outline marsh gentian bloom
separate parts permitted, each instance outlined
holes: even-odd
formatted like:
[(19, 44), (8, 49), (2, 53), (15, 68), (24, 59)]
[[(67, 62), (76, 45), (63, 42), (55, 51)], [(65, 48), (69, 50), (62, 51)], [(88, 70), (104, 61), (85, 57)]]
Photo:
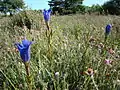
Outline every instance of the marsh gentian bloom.
[(19, 43), (15, 43), (15, 44), (17, 47), (20, 53), (21, 59), (24, 61), (22, 62), (26, 62), (30, 60), (30, 46), (32, 43), (33, 42), (26, 40), (28, 39), (24, 39), (24, 41), (23, 39), (21, 44)]
[(44, 9), (43, 13), (44, 17), (44, 19), (47, 23), (50, 19), (50, 15), (52, 10), (51, 9), (47, 10)]
[(107, 36), (110, 32), (112, 27), (111, 24), (108, 24), (105, 29), (105, 33)]

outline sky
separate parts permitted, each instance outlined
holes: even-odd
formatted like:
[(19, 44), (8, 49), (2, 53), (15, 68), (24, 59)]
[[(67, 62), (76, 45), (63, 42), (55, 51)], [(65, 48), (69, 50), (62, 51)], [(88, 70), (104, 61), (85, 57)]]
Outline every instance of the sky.
[[(38, 9), (36, 10), (41, 9), (49, 9), (48, 1), (51, 1), (49, 0), (24, 0), (27, 6), (32, 9)], [(109, 0), (84, 0), (83, 3), (83, 5), (92, 6), (90, 5), (97, 4), (101, 5), (105, 2)]]

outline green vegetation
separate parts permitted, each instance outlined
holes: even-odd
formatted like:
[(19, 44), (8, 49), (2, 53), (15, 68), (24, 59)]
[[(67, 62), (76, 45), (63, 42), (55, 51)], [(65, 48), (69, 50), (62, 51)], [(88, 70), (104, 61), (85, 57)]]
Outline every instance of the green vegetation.
[(17, 12), (21, 9), (23, 9), (25, 4), (24, 4), (23, 0), (0, 0), (0, 12), (4, 13), (6, 15), (9, 11), (10, 15), (12, 15), (16, 12)]
[(77, 12), (77, 8), (79, 8), (82, 4), (83, 0), (50, 0), (52, 1), (48, 1), (48, 5), (49, 5), (51, 9), (52, 7), (53, 13), (54, 15), (57, 10), (59, 14), (67, 14), (76, 13)]
[[(25, 68), (20, 57), (18, 52), (14, 45), (15, 42), (20, 42), (25, 35), (28, 40), (34, 40), (35, 42), (31, 48), (31, 56), (30, 67), (31, 71), (32, 79), (33, 90), (37, 89), (44, 90), (98, 90), (96, 89), (103, 90), (110, 90), (117, 89), (119, 90), (120, 86), (120, 58), (120, 28), (119, 26), (120, 22), (120, 18), (117, 16), (109, 16), (83, 15), (75, 14), (77, 15), (55, 16), (51, 17), (50, 27), (53, 31), (52, 46), (52, 57), (50, 61), (47, 57), (48, 41), (45, 33), (47, 29), (42, 16), (39, 12), (30, 10), (31, 11), (24, 11), (10, 17), (4, 17), (0, 19), (0, 58), (0, 90), (12, 90), (16, 89), (21, 90), (27, 90), (26, 75)], [(104, 34), (105, 26), (110, 22), (113, 26), (112, 30), (105, 44), (104, 40)], [(25, 26), (26, 17), (31, 23), (31, 30), (27, 29)], [(106, 63), (106, 58), (111, 63)], [(23, 26), (20, 26), (22, 22)]]
[[(76, 13), (85, 14), (87, 13), (88, 14), (106, 15), (110, 14), (115, 15), (120, 15), (120, 0), (109, 0), (102, 5), (97, 4), (95, 5), (89, 6), (91, 7), (83, 5), (83, 1), (85, 0), (51, 0), (47, 2), (49, 3), (48, 4), (52, 10), (52, 13), (56, 15), (58, 14), (61, 15), (76, 14)], [(0, 11), (1, 13), (6, 15), (8, 12), (11, 16), (12, 15), (20, 11), (21, 9), (21, 11), (26, 8), (25, 4), (23, 0), (0, 0)]]
[(107, 1), (106, 3), (104, 3), (103, 7), (106, 14), (109, 14), (107, 13), (114, 15), (115, 14), (116, 15), (120, 15), (120, 0), (111, 0)]
[[(107, 2), (102, 6), (98, 5), (94, 5), (90, 7), (82, 5), (82, 0), (63, 0), (64, 4), (62, 8), (59, 2), (49, 5), (52, 5), (53, 13), (57, 10), (61, 10), (57, 13), (61, 14), (61, 16), (52, 16), (50, 22), (44, 21), (43, 16), (41, 12), (36, 10), (23, 10), (18, 13), (13, 12), (24, 7), (24, 4), (22, 0), (0, 0), (0, 9), (1, 13), (5, 13), (9, 12), (12, 16), (6, 15), (6, 17), (0, 16), (0, 59), (0, 90), (28, 90), (28, 87), (34, 90), (119, 90), (120, 88), (120, 57), (120, 17), (118, 16), (108, 15), (106, 16), (102, 14), (119, 14), (119, 0), (111, 0)], [(15, 46), (15, 42), (20, 42), (25, 36), (29, 40), (35, 42), (31, 47), (31, 55), (30, 64), (26, 63), (26, 68), (24, 65), (20, 57), (18, 50)], [(107, 24), (111, 24), (112, 28), (111, 32), (105, 36), (105, 28)], [(54, 0), (51, 0), (52, 4)], [(76, 13), (82, 13), (80, 14), (74, 14)], [(45, 19), (50, 17), (44, 17)], [(30, 67), (30, 71), (28, 70)], [(26, 72), (29, 71), (29, 73)]]
[(50, 0), (52, 1), (47, 1), (49, 2), (48, 5), (52, 8), (53, 12), (53, 14), (56, 14), (56, 12), (60, 14), (60, 15), (71, 14), (79, 13), (83, 14), (87, 13), (92, 14), (103, 14), (101, 15), (105, 14), (120, 15), (120, 0), (109, 0), (102, 5), (96, 4), (98, 5), (92, 5), (91, 7), (83, 5), (82, 4), (84, 0)]

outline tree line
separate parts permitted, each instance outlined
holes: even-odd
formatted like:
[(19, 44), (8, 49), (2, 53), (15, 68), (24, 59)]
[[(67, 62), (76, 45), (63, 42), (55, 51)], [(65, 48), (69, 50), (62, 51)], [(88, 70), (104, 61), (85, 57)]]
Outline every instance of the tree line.
[(0, 12), (6, 15), (8, 12), (11, 16), (12, 15), (15, 13), (20, 11), (20, 10), (25, 8), (25, 4), (23, 0), (0, 0)]
[[(120, 15), (120, 0), (109, 0), (102, 5), (96, 4), (98, 5), (87, 6), (83, 5), (83, 1), (85, 0), (50, 0), (49, 2), (48, 0), (48, 5), (49, 5), (53, 12), (51, 13), (56, 14), (63, 15), (68, 14), (72, 14), (79, 13), (84, 14), (86, 13), (91, 14), (95, 13), (96, 14), (105, 14)], [(12, 15), (17, 12), (25, 8), (25, 5), (24, 0), (0, 0), (0, 13), (7, 14), (8, 12), (11, 16)]]
[(48, 1), (48, 4), (53, 11), (53, 14), (56, 14), (57, 13), (61, 15), (68, 14), (80, 13), (83, 14), (87, 13), (90, 14), (94, 13), (99, 14), (106, 14), (119, 15), (120, 13), (120, 0), (110, 0), (106, 2), (102, 5), (96, 4), (98, 5), (87, 6), (83, 5), (83, 1), (85, 0), (50, 0), (52, 1)]

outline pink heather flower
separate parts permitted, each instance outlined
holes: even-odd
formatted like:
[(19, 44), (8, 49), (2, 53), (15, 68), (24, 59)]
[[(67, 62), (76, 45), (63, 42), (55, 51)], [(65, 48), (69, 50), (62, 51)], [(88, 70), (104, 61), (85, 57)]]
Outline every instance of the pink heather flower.
[(108, 59), (105, 59), (104, 63), (108, 65), (111, 65), (112, 61)]
[(92, 68), (88, 68), (86, 72), (85, 70), (85, 74), (90, 75), (90, 76), (94, 75), (94, 72)]
[(111, 54), (115, 54), (115, 51), (111, 48), (107, 51)]

